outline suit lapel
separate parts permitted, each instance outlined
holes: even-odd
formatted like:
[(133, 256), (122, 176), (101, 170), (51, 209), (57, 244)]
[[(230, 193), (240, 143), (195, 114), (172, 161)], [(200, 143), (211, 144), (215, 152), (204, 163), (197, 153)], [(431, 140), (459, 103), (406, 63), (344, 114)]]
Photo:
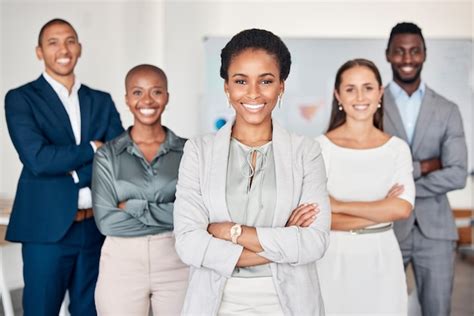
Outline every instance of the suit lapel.
[(384, 106), (385, 110), (384, 113), (387, 117), (387, 119), (392, 125), (396, 131), (398, 136), (400, 137), (408, 143), (408, 138), (397, 106), (394, 98), (390, 91), (389, 86), (385, 87), (384, 102)]
[(38, 91), (45, 101), (46, 106), (49, 108), (51, 113), (52, 113), (52, 117), (56, 118), (57, 126), (61, 127), (71, 140), (75, 143), (75, 139), (73, 131), (70, 122), (69, 117), (64, 106), (56, 93), (46, 80), (41, 75), (38, 80), (36, 80), (34, 85)]
[(91, 102), (91, 98), (88, 92), (82, 84), (78, 92), (80, 109), (81, 121), (81, 143), (89, 141), (89, 130), (90, 124), (91, 108), (92, 104)]
[(291, 210), (293, 193), (293, 167), (294, 163), (292, 160), (291, 139), (289, 133), (285, 130), (273, 119), (273, 132), (272, 139), (275, 163), (276, 189), (276, 201), (275, 212), (273, 220), (273, 227), (280, 227), (286, 223), (288, 216), (288, 211)]
[(232, 221), (227, 207), (226, 196), (226, 188), (227, 170), (231, 132), (234, 121), (232, 119), (216, 133), (214, 143), (212, 150), (209, 190), (209, 202), (213, 211), (211, 219), (213, 222)]
[(424, 136), (430, 124), (435, 107), (433, 104), (435, 102), (432, 90), (427, 87), (424, 95), (420, 109), (417, 119), (414, 132), (412, 146), (412, 152), (415, 152), (421, 143)]

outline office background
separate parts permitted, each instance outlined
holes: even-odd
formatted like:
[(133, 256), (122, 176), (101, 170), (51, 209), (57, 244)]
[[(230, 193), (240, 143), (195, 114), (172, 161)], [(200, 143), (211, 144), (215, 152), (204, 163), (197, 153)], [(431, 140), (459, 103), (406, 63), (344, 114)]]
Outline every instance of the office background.
[[(8, 90), (37, 78), (43, 69), (43, 64), (36, 59), (35, 53), (38, 31), (45, 22), (58, 16), (70, 21), (77, 31), (83, 47), (82, 56), (75, 70), (79, 80), (88, 85), (111, 93), (126, 127), (131, 124), (132, 118), (125, 105), (123, 79), (129, 68), (140, 63), (151, 63), (162, 67), (168, 75), (170, 99), (163, 121), (180, 135), (190, 138), (202, 132), (201, 116), (203, 95), (206, 82), (204, 37), (228, 37), (243, 29), (254, 27), (267, 29), (285, 38), (387, 39), (391, 28), (399, 21), (413, 21), (421, 27), (426, 38), (437, 39), (474, 39), (472, 1), (430, 1), (386, 0), (278, 1), (272, 0), (250, 1), (204, 1), (180, 0), (158, 1), (104, 0), (100, 1), (80, 0), (51, 1), (47, 0), (0, 0), (0, 127), (0, 196), (10, 197), (14, 195), (21, 165), (10, 141), (5, 122), (3, 100)], [(458, 208), (473, 208), (473, 198), (472, 179), (468, 179), (467, 189), (450, 194), (451, 203)], [(21, 282), (17, 275), (8, 275), (12, 284)], [(472, 73), (471, 69), (470, 89), (473, 90)], [(426, 57), (430, 59), (430, 46)]]

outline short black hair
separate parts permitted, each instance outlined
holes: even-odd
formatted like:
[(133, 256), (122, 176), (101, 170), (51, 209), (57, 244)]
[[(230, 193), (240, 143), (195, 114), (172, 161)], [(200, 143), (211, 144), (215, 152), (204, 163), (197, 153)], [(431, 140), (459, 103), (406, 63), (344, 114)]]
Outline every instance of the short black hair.
[(146, 71), (154, 73), (161, 77), (164, 81), (167, 89), (167, 85), (168, 85), (167, 81), (167, 77), (164, 71), (160, 68), (156, 66), (149, 64), (140, 64), (130, 69), (127, 74), (125, 78), (125, 87), (127, 91), (127, 89), (129, 82), (132, 76), (137, 73), (142, 71)]
[(232, 37), (232, 38), (221, 51), (221, 60), (220, 75), (224, 80), (228, 81), (228, 71), (232, 58), (236, 56), (245, 50), (250, 49), (261, 49), (274, 56), (279, 64), (281, 80), (286, 80), (290, 72), (291, 60), (291, 55), (287, 47), (281, 39), (270, 31), (259, 29), (249, 29), (240, 32)]
[(53, 25), (60, 24), (68, 25), (73, 31), (75, 35), (77, 40), (79, 39), (76, 31), (72, 25), (67, 21), (63, 19), (57, 18), (55, 18), (45, 23), (40, 30), (38, 37), (38, 46), (42, 46), (41, 45), (42, 38), (44, 33), (47, 28)]
[(426, 51), (426, 46), (422, 31), (416, 24), (409, 22), (402, 22), (397, 24), (392, 28), (386, 49), (388, 50), (392, 41), (394, 36), (398, 34), (412, 34), (419, 35), (421, 38), (423, 45), (424, 50)]

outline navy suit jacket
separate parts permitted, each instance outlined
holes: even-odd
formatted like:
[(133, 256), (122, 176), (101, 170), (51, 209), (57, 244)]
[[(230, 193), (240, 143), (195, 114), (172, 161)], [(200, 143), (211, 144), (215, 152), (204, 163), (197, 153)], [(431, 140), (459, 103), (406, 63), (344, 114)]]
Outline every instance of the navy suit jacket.
[[(98, 140), (104, 142), (114, 138), (124, 132), (119, 115), (109, 94), (82, 85), (78, 91), (81, 117), (81, 143), (77, 146), (67, 112), (56, 93), (41, 75), (38, 79), (8, 92), (5, 99), (5, 112), (9, 133), (23, 166), (19, 180), (11, 217), (6, 236), (7, 240), (21, 242), (56, 242), (62, 238), (73, 223), (78, 206), (78, 190), (90, 186), (94, 153), (89, 141)], [(70, 172), (76, 170), (80, 182), (75, 184)]]

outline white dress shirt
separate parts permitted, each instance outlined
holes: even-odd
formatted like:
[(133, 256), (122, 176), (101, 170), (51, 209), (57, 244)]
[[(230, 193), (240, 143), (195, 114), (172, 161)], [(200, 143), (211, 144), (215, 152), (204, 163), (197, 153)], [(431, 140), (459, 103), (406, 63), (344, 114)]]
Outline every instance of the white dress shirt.
[[(76, 78), (70, 94), (67, 88), (47, 74), (46, 72), (42, 72), (45, 79), (51, 86), (58, 96), (68, 115), (75, 139), (77, 145), (79, 145), (81, 141), (81, 120), (79, 100), (78, 92), (81, 84)], [(91, 192), (89, 187), (80, 188), (78, 195), (78, 209), (82, 209), (91, 208), (92, 206)], [(71, 170), (71, 175), (76, 183), (80, 182), (76, 171)], [(96, 148), (91, 141), (91, 145), (95, 153)]]

